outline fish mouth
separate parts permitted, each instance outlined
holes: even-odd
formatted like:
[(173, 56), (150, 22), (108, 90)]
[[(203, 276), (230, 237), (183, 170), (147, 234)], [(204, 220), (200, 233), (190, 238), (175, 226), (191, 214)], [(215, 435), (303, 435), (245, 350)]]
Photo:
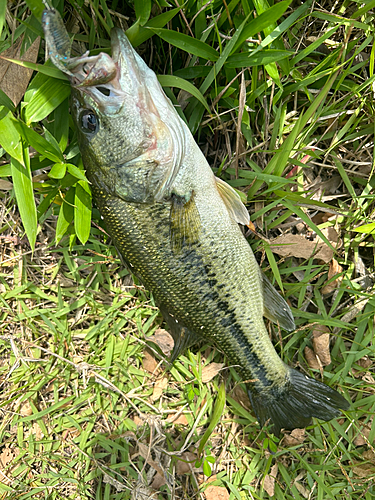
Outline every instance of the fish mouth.
[(102, 52), (95, 56), (89, 56), (87, 52), (81, 56), (71, 59), (67, 65), (72, 88), (91, 97), (98, 106), (100, 110), (108, 114), (117, 114), (121, 109), (125, 99), (133, 98), (139, 93), (139, 89), (142, 83), (142, 72), (139, 67), (139, 61), (136, 60), (135, 52), (123, 31), (115, 28), (111, 32), (111, 42), (112, 56)]

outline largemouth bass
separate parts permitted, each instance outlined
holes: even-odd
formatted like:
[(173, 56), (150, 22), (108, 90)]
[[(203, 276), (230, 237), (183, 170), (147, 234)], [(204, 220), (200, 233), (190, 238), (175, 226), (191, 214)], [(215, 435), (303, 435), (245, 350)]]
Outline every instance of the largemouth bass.
[(349, 402), (334, 389), (289, 367), (280, 359), (271, 342), (263, 322), (263, 314), (290, 330), (294, 329), (293, 317), (287, 304), (261, 272), (251, 249), (238, 225), (249, 224), (249, 216), (237, 193), (226, 183), (216, 178), (186, 125), (162, 90), (154, 73), (135, 51), (122, 30), (114, 29), (111, 35), (112, 56), (103, 53), (95, 56), (70, 57), (70, 41), (59, 14), (53, 10), (45, 10), (43, 17), (44, 32), (51, 59), (69, 77), (72, 88), (71, 110), (77, 129), (80, 151), (91, 184), (94, 199), (119, 252), (130, 269), (152, 293), (175, 339), (173, 359), (187, 346), (201, 339), (212, 341), (224, 353), (246, 383), (250, 400), (260, 424), (271, 423), (276, 434), (282, 430), (308, 426), (313, 416), (326, 421), (338, 416), (341, 410), (349, 407)]

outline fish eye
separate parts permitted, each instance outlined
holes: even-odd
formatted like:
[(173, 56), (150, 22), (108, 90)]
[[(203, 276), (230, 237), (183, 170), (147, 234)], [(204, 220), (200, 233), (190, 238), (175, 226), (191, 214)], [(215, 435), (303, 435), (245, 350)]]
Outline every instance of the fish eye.
[(96, 114), (91, 110), (84, 110), (80, 113), (79, 120), (79, 124), (82, 131), (87, 134), (92, 134), (96, 133), (99, 127), (99, 121)]

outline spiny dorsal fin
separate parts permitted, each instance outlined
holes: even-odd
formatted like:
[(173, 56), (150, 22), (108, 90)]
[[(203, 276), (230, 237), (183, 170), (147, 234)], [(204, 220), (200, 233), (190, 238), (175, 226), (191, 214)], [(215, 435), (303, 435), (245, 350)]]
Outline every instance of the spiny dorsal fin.
[(188, 245), (189, 246), (198, 239), (200, 231), (201, 225), (199, 213), (194, 200), (194, 192), (192, 192), (189, 200), (188, 201), (182, 196), (173, 194), (171, 199), (170, 224), (170, 228), (171, 246), (174, 253), (179, 253), (184, 245)]
[(279, 323), (280, 327), (288, 331), (291, 331), (295, 329), (295, 325), (293, 316), (289, 306), (285, 300), (273, 286), (265, 274), (261, 271), (260, 273), (263, 285), (264, 305), (264, 316), (266, 317), (275, 323)]
[(216, 183), (219, 193), (225, 204), (232, 219), (238, 223), (245, 225), (249, 225), (250, 219), (249, 214), (239, 195), (231, 186), (221, 179), (215, 176)]

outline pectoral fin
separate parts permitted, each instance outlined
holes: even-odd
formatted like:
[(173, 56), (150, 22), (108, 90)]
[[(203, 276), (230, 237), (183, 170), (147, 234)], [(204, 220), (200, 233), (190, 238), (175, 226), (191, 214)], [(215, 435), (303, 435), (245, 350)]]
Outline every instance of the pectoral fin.
[(247, 225), (250, 223), (250, 219), (249, 214), (245, 206), (242, 202), (240, 197), (236, 191), (228, 184), (220, 178), (215, 177), (216, 183), (219, 193), (225, 204), (232, 219), (238, 223), (245, 225)]
[(170, 361), (172, 363), (189, 347), (193, 345), (202, 339), (197, 335), (185, 327), (180, 323), (168, 312), (166, 307), (162, 306), (159, 306), (161, 312), (170, 330), (170, 332), (174, 340), (174, 346), (173, 350), (171, 354)]
[(198, 239), (201, 226), (199, 213), (194, 200), (194, 193), (193, 191), (187, 201), (185, 197), (174, 194), (172, 196), (170, 216), (170, 232), (171, 246), (174, 253), (179, 253), (184, 245), (188, 245), (189, 246)]
[(282, 328), (288, 331), (291, 331), (295, 329), (295, 325), (293, 316), (289, 306), (282, 296), (277, 291), (263, 272), (260, 272), (263, 285), (264, 305), (264, 316), (266, 317), (275, 323), (279, 323)]

